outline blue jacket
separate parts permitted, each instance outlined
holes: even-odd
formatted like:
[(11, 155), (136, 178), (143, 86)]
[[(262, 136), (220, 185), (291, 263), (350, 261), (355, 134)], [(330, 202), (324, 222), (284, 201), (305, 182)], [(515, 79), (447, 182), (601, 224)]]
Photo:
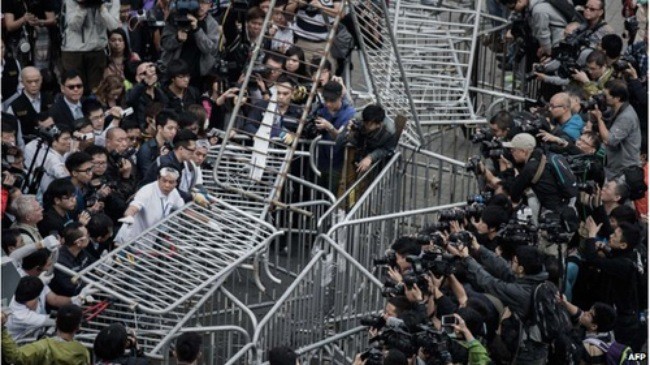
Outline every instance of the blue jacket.
[[(321, 106), (317, 111), (316, 115), (329, 121), (337, 130), (341, 130), (341, 127), (345, 127), (351, 119), (355, 116), (356, 110), (344, 97), (343, 99), (341, 108), (336, 114), (331, 114), (325, 106)], [(319, 146), (318, 166), (321, 167), (329, 168), (330, 160), (329, 146)], [(334, 146), (332, 166), (335, 169), (340, 169), (343, 163), (343, 150), (342, 146)], [(328, 141), (334, 141), (329, 133), (323, 133), (323, 140)]]
[(582, 130), (584, 126), (584, 122), (582, 118), (581, 118), (579, 114), (573, 114), (571, 118), (564, 124), (560, 126), (560, 129), (567, 135), (571, 138), (574, 143), (582, 134)]

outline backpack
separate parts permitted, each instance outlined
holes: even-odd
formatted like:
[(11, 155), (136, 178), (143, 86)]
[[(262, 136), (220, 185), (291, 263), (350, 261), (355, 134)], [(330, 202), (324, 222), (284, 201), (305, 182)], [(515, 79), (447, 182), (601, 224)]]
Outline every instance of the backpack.
[(633, 166), (624, 169), (623, 174), (625, 178), (625, 182), (629, 188), (630, 200), (637, 200), (644, 197), (647, 191), (648, 187), (645, 182), (644, 170), (638, 166)]
[(629, 355), (632, 354), (632, 349), (628, 346), (614, 341), (609, 344), (599, 339), (595, 338), (588, 338), (582, 342), (593, 345), (600, 349), (605, 355), (606, 363), (608, 365), (620, 365), (627, 364), (625, 365), (639, 364), (639, 362), (635, 361), (628, 360)]
[(567, 310), (557, 302), (556, 296), (559, 292), (558, 288), (551, 282), (545, 281), (534, 288), (533, 292), (531, 313), (532, 317), (531, 325), (538, 328), (543, 342), (549, 344), (549, 357), (550, 363), (559, 363), (568, 365), (578, 363), (578, 344), (574, 341), (570, 335), (572, 332), (572, 324)]
[(544, 0), (549, 4), (556, 10), (560, 13), (561, 16), (565, 19), (567, 23), (576, 22), (582, 23), (585, 20), (583, 15), (578, 12), (570, 1), (566, 0)]
[(570, 167), (568, 162), (564, 156), (557, 154), (549, 153), (548, 156), (542, 156), (537, 170), (531, 182), (534, 184), (538, 182), (547, 164), (549, 164), (559, 190), (562, 197), (568, 200), (574, 198), (578, 195), (577, 180)]

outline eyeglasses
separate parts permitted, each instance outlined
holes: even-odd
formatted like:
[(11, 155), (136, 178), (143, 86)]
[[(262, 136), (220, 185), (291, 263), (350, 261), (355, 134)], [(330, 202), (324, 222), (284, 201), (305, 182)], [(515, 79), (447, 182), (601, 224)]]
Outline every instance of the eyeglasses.
[(553, 109), (556, 108), (567, 108), (570, 106), (564, 105), (557, 105), (549, 104), (549, 107)]
[(66, 85), (66, 89), (67, 88), (71, 90), (76, 89), (83, 89), (83, 84), (74, 84), (70, 85)]
[(584, 10), (595, 11), (602, 10), (601, 8), (585, 7)]
[(193, 153), (194, 153), (196, 149), (194, 148), (182, 147), (185, 149)]
[(108, 164), (107, 163), (107, 161), (93, 161), (93, 164), (96, 165), (100, 166)]
[(87, 169), (81, 170), (74, 170), (80, 173), (84, 173), (88, 174), (92, 173), (92, 169), (93, 169), (92, 167)]

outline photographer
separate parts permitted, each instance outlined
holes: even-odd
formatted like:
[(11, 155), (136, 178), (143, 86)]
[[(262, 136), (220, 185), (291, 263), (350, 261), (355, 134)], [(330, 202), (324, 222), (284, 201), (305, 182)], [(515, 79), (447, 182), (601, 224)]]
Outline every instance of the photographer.
[[(66, 160), (66, 167), (70, 173), (70, 180), (75, 187), (76, 207), (74, 214), (78, 215), (86, 209), (91, 213), (95, 213), (103, 210), (104, 206), (103, 202), (99, 201), (93, 202), (88, 199), (96, 193), (89, 184), (92, 179), (93, 163), (93, 159), (88, 153), (82, 152), (77, 152), (70, 155)], [(99, 193), (106, 197), (112, 192), (109, 188), (105, 188)]]
[[(248, 10), (242, 9), (236, 6), (231, 6), (224, 17), (222, 25), (224, 40), (223, 50), (225, 54), (223, 56), (225, 61), (228, 61), (228, 74), (222, 76), (227, 77), (229, 82), (234, 83), (238, 80), (246, 64), (251, 61), (255, 62), (260, 61), (265, 52), (260, 52), (258, 60), (249, 60), (251, 53), (251, 46), (258, 38), (262, 32), (262, 27), (264, 20), (265, 12), (258, 7), (252, 7)], [(262, 38), (262, 49), (270, 49), (271, 39), (266, 39)], [(243, 24), (238, 28), (237, 23)]]
[[(565, 136), (569, 139), (574, 142), (578, 139), (584, 126), (584, 122), (579, 114), (574, 114), (571, 109), (571, 103), (569, 95), (566, 93), (562, 92), (554, 95), (549, 102), (550, 113), (552, 118), (551, 122), (555, 123), (556, 127), (552, 133), (556, 136)], [(546, 132), (541, 131), (542, 134)]]
[(383, 160), (391, 155), (397, 143), (396, 136), (395, 125), (393, 120), (387, 117), (383, 108), (377, 104), (373, 104), (366, 107), (361, 114), (361, 123), (355, 121), (351, 123), (338, 135), (336, 140), (338, 144), (350, 143), (357, 151), (356, 155), (357, 165), (356, 173), (360, 174), (368, 170), (373, 163)]
[[(70, 129), (65, 126), (52, 126), (45, 130), (41, 129), (39, 132), (39, 138), (32, 141), (25, 146), (25, 166), (28, 168), (28, 172), (32, 174), (30, 185), (38, 187), (38, 192), (43, 193), (53, 180), (69, 176), (69, 172), (65, 169), (65, 159), (71, 151), (72, 138)], [(39, 185), (31, 185), (37, 183)]]
[(93, 90), (99, 85), (106, 67), (107, 59), (104, 51), (108, 44), (107, 32), (119, 28), (119, 16), (120, 0), (63, 0), (63, 5), (61, 13), (63, 20), (62, 32), (63, 36), (61, 61), (64, 70), (78, 70), (86, 90)]
[(484, 208), (479, 220), (472, 219), (472, 224), (475, 228), (478, 235), (477, 239), (480, 244), (494, 252), (499, 245), (499, 239), (498, 237), (500, 228), (504, 225), (508, 223), (509, 219), (508, 213), (502, 207), (491, 205), (489, 205)]
[(600, 92), (604, 89), (605, 85), (610, 79), (614, 70), (607, 65), (606, 55), (600, 51), (593, 51), (588, 55), (586, 62), (586, 68), (587, 72), (580, 70), (575, 70), (572, 76), (573, 80), (579, 84), (587, 97), (592, 97)]
[(146, 112), (150, 105), (154, 103), (160, 103), (166, 106), (169, 100), (166, 94), (158, 84), (158, 77), (156, 67), (152, 62), (134, 62), (131, 66), (136, 69), (135, 77), (132, 81), (134, 85), (131, 89), (127, 91), (126, 98), (126, 104), (134, 109), (134, 113), (139, 124), (144, 129), (147, 124)]
[(101, 329), (97, 335), (93, 343), (93, 351), (95, 355), (95, 364), (99, 365), (103, 364), (120, 365), (145, 365), (150, 362), (140, 353), (134, 331), (129, 331), (120, 323), (113, 323)]
[[(640, 121), (645, 121), (648, 117), (648, 83), (645, 75), (639, 78), (639, 74), (633, 63), (627, 61), (623, 61), (627, 66), (623, 71), (624, 78), (627, 84), (629, 95), (629, 102), (635, 110)], [(648, 128), (648, 124), (644, 122), (645, 123), (640, 123), (641, 139), (647, 142)]]
[(608, 125), (603, 118), (603, 114), (601, 110), (597, 109), (590, 111), (591, 115), (596, 119), (598, 131), (605, 145), (606, 157), (605, 173), (608, 180), (623, 173), (626, 168), (639, 165), (639, 160), (641, 140), (641, 136), (638, 117), (632, 106), (628, 103), (629, 95), (627, 87), (624, 81), (620, 80), (612, 80), (606, 83), (604, 93), (607, 105), (612, 108), (614, 114), (613, 123)]
[(119, 194), (120, 198), (125, 201), (136, 191), (138, 181), (136, 172), (132, 158), (135, 150), (128, 148), (127, 134), (122, 128), (113, 128), (108, 130), (106, 137), (106, 149), (109, 155), (107, 163), (107, 170), (105, 174), (108, 181), (117, 183), (116, 189), (112, 189), (114, 193)]
[[(577, 189), (573, 187), (566, 191), (560, 187), (560, 183), (552, 169), (550, 159), (547, 163), (547, 158), (542, 149), (536, 148), (536, 142), (534, 137), (526, 133), (519, 133), (511, 141), (503, 143), (504, 147), (511, 149), (515, 164), (519, 173), (515, 176), (509, 161), (502, 161), (502, 166), (507, 168), (506, 174), (514, 177), (504, 182), (508, 187), (509, 194), (513, 203), (518, 203), (525, 195), (525, 190), (531, 187), (544, 209), (559, 212), (569, 205), (571, 199), (577, 195)], [(484, 171), (488, 183), (493, 186), (497, 185), (502, 179), (497, 178), (488, 170)], [(562, 172), (570, 173), (568, 166)], [(558, 161), (566, 165), (566, 161)]]
[[(58, 12), (53, 3), (49, 1), (29, 0), (10, 0), (2, 2), (3, 24), (6, 31), (3, 37), (6, 41), (11, 53), (24, 64), (35, 64), (40, 68), (49, 68), (52, 47), (48, 28), (56, 26), (55, 12)], [(37, 41), (41, 44), (37, 52), (36, 46)], [(44, 53), (45, 56), (40, 56)]]
[[(502, 258), (473, 240), (472, 244), (468, 247), (457, 248), (451, 245), (447, 245), (447, 250), (454, 255), (462, 258), (463, 263), (467, 269), (467, 279), (474, 287), (494, 296), (501, 300), (524, 325), (533, 318), (531, 302), (533, 298), (533, 289), (548, 278), (548, 274), (544, 269), (542, 255), (537, 248), (530, 246), (518, 246), (512, 259), (510, 265)], [(548, 345), (542, 341), (541, 335), (536, 327), (531, 327), (524, 330), (527, 336), (520, 336), (520, 340), (514, 361), (518, 364), (545, 364)], [(470, 249), (478, 259), (469, 256)]]
[(154, 137), (145, 142), (140, 148), (137, 154), (137, 165), (139, 176), (144, 176), (150, 167), (160, 155), (169, 151), (167, 146), (171, 144), (178, 131), (178, 115), (173, 111), (168, 109), (164, 109), (156, 115), (155, 120), (156, 133)]
[(589, 45), (590, 48), (595, 49), (601, 42), (601, 40), (605, 35), (615, 33), (611, 26), (609, 26), (605, 20), (605, 0), (588, 0), (584, 6), (583, 14), (588, 33)]
[[(160, 59), (163, 65), (168, 65), (174, 60), (183, 60), (189, 65), (188, 74), (194, 86), (201, 87), (201, 77), (206, 76), (215, 65), (217, 59), (219, 32), (219, 25), (209, 13), (213, 3), (208, 0), (199, 0), (197, 9), (191, 8), (197, 3), (193, 1), (175, 0), (176, 7), (175, 12), (170, 15), (162, 32), (161, 41), (162, 54)], [(167, 75), (171, 78), (175, 75)]]

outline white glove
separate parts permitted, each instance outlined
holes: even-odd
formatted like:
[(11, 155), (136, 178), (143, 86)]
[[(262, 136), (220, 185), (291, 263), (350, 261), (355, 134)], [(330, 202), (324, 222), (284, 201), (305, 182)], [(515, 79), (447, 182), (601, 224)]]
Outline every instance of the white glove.
[(98, 292), (98, 290), (89, 285), (86, 285), (77, 296), (71, 297), (71, 303), (80, 306), (86, 303), (91, 303), (95, 301), (95, 300), (92, 296), (92, 294), (94, 294)]
[(45, 237), (42, 242), (43, 246), (49, 250), (49, 251), (53, 251), (57, 249), (60, 245), (60, 242), (58, 237), (54, 235), (50, 235), (46, 237)]
[(118, 219), (118, 222), (120, 222), (124, 224), (129, 225), (133, 224), (135, 220), (134, 220), (133, 216), (128, 216)]
[(51, 281), (52, 280), (54, 275), (53, 273), (49, 274), (48, 272), (43, 272), (39, 275), (39, 279), (43, 282), (43, 284), (47, 286)]

